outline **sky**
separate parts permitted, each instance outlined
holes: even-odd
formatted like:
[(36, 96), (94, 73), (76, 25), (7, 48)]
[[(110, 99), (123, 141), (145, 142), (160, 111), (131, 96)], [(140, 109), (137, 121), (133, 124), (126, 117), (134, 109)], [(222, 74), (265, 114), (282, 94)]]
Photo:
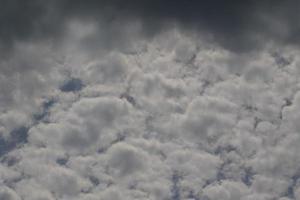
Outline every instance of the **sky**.
[(0, 5), (0, 200), (300, 200), (300, 53), (300, 1), (293, 0), (76, 0), (1, 0)]

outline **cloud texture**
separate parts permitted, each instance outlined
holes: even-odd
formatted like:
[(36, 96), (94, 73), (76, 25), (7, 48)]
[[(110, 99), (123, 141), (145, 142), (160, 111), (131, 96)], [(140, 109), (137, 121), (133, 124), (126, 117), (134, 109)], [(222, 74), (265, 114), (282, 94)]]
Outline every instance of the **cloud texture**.
[(299, 144), (300, 118), (298, 24), (297, 1), (176, 1), (134, 1), (105, 0), (97, 1), (34, 1), (3, 0), (0, 7), (0, 172), (0, 199), (9, 200), (82, 200), (134, 200), (261, 200), (277, 199), (282, 200), (300, 199)]
[(141, 23), (143, 35), (147, 37), (151, 37), (175, 25), (177, 27), (186, 31), (195, 31), (205, 35), (214, 42), (219, 44), (234, 51), (247, 51), (262, 46), (261, 41), (269, 40), (271, 42), (287, 44), (299, 44), (299, 26), (297, 20), (299, 16), (297, 10), (299, 6), (299, 2), (295, 0), (289, 0), (285, 1), (275, 0), (252, 1), (252, 0), (241, 1), (235, 0), (230, 1), (218, 0), (192, 1), (172, 0), (161, 1), (157, 0), (131, 0), (127, 1), (113, 0), (112, 1), (104, 0), (97, 1), (93, 0), (83, 1), (79, 0), (71, 1), (67, 0), (46, 2), (33, 0), (26, 2), (15, 0), (12, 1), (4, 0), (1, 6), (0, 38), (3, 48), (7, 49), (9, 46), (13, 46), (16, 40), (49, 39), (57, 39), (62, 36), (65, 31), (65, 27), (68, 22), (73, 19), (88, 20), (92, 20), (99, 25), (100, 28), (104, 26), (108, 33), (104, 33), (108, 40), (104, 42), (109, 46), (114, 46), (117, 44), (112, 44), (116, 39), (126, 40), (123, 34), (124, 29), (134, 23)]

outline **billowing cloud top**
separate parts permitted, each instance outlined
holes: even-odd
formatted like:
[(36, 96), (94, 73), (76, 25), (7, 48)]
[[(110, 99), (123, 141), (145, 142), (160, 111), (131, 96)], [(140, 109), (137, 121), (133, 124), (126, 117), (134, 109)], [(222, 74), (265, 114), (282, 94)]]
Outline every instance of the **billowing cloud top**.
[(115, 0), (77, 0), (31, 1), (3, 0), (0, 9), (0, 200), (99, 200), (259, 200), (300, 200), (300, 134), (299, 115), (300, 103), (299, 87), (300, 67), (298, 25), (299, 2), (295, 0), (235, 1), (131, 0), (127, 1)]
[[(4, 0), (1, 4), (0, 38), (2, 45), (6, 48), (14, 44), (16, 40), (49, 39), (49, 38), (58, 40), (65, 31), (66, 23), (73, 19), (92, 20), (99, 25), (101, 29), (105, 26), (105, 29), (112, 34), (107, 36), (110, 40), (121, 39), (117, 32), (123, 32), (126, 27), (135, 22), (140, 22), (142, 25), (142, 31), (144, 36), (151, 37), (173, 26), (188, 31), (194, 31), (198, 33), (204, 34), (213, 41), (233, 51), (246, 51), (254, 49), (263, 45), (261, 42), (266, 40), (278, 42), (285, 44), (299, 44), (299, 30), (298, 15), (299, 1), (295, 0), (265, 0), (261, 1), (247, 0), (242, 1), (238, 0), (206, 0), (202, 1), (192, 0), (187, 1), (181, 0), (130, 0), (126, 1), (118, 0), (89, 0), (85, 1), (79, 0), (64, 0), (44, 1), (32, 0), (28, 1), (12, 0)], [(118, 24), (117, 28), (113, 24)]]

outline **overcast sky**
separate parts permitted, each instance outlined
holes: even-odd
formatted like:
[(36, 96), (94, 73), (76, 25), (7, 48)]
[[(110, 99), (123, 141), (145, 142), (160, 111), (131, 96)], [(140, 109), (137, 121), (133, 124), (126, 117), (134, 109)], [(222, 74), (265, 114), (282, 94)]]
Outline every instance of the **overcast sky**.
[(0, 5), (0, 200), (300, 200), (300, 22), (300, 1), (296, 0), (54, 0), (1, 0)]

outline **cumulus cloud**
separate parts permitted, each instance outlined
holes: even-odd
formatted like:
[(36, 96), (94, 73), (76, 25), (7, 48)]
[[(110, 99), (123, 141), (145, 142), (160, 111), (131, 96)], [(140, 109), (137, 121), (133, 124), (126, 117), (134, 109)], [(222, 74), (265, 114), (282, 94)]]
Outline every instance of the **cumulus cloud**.
[(112, 168), (113, 174), (115, 174), (120, 177), (127, 176), (145, 169), (147, 166), (147, 156), (137, 149), (125, 144), (119, 143), (110, 148), (108, 152), (107, 152), (109, 157), (108, 160), (108, 165)]
[[(90, 149), (101, 148), (98, 143), (101, 142), (105, 145), (103, 137), (108, 136), (111, 134), (118, 134), (116, 133), (110, 133), (110, 128), (115, 126), (118, 121), (116, 121), (128, 112), (127, 103), (119, 99), (114, 98), (100, 97), (101, 98), (83, 99), (73, 104), (71, 108), (66, 112), (62, 113), (55, 118), (51, 119), (52, 123), (41, 124), (29, 130), (29, 141), (33, 144), (39, 146), (44, 146), (62, 147), (66, 149), (67, 151), (81, 153)], [(99, 141), (99, 137), (102, 141)]]
[(7, 187), (3, 187), (2, 189), (1, 187), (0, 194), (1, 199), (8, 200), (19, 200), (20, 198), (14, 191)]
[(33, 0), (28, 2), (14, 0), (2, 2), (0, 10), (0, 143), (0, 200), (52, 200), (56, 199), (71, 200), (118, 199), (155, 200), (245, 200), (274, 199), (287, 200), (300, 198), (299, 145), (299, 59), (297, 17), (297, 2), (292, 0), (282, 1), (168, 1), (125, 1), (60, 1), (42, 2)]

